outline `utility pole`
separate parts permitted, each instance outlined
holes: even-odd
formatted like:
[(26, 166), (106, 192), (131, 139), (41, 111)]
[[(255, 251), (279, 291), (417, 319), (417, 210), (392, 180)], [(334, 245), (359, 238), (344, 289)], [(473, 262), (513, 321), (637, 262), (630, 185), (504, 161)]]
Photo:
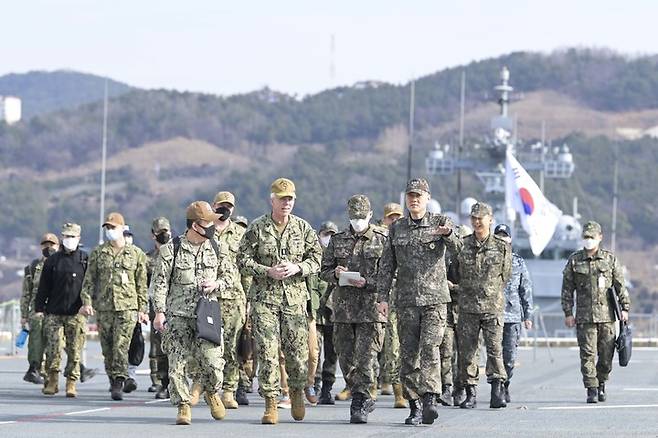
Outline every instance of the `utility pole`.
[(107, 131), (108, 109), (108, 79), (105, 80), (104, 99), (103, 126), (102, 135), (102, 147), (101, 170), (101, 180), (100, 203), (99, 237), (99, 244), (103, 244), (103, 230), (102, 225), (105, 218), (105, 199), (106, 177), (106, 166), (107, 144)]
[[(465, 69), (463, 69), (461, 77), (460, 104), (460, 114), (459, 137), (459, 142), (457, 154), (457, 163), (459, 163), (462, 157), (464, 142), (464, 129), (465, 107), (465, 94), (466, 78)], [(462, 171), (461, 166), (458, 165), (457, 170), (457, 185), (456, 198), (455, 211), (458, 215), (461, 223), (461, 210), (460, 205), (462, 197)]]
[(411, 179), (412, 159), (413, 152), (414, 130), (414, 124), (415, 102), (415, 80), (412, 80), (410, 84), (410, 99), (409, 122), (409, 138), (408, 151), (407, 174), (407, 181)]
[(619, 148), (618, 144), (615, 144), (615, 148), (614, 155), (615, 159), (614, 163), (613, 186), (612, 220), (611, 245), (611, 250), (615, 253), (616, 247), (617, 219), (618, 190), (618, 176), (619, 152)]

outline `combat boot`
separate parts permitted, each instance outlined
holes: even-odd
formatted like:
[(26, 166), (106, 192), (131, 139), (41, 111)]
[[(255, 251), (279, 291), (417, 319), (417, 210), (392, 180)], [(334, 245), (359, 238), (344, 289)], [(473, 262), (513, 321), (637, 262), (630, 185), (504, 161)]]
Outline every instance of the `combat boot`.
[(161, 383), (157, 375), (157, 360), (154, 358), (149, 358), (149, 367), (151, 371), (150, 375), (152, 384), (147, 390), (150, 393), (157, 393), (160, 389)]
[(598, 390), (595, 386), (591, 388), (587, 388), (587, 403), (597, 403), (598, 395)]
[(316, 406), (318, 403), (318, 397), (313, 386), (308, 386), (310, 387), (305, 388), (304, 391), (306, 399), (311, 406)]
[(382, 383), (380, 391), (381, 395), (393, 395), (393, 388), (391, 384), (389, 383)]
[(503, 390), (503, 385), (500, 379), (494, 379), (491, 383), (491, 389), (490, 408), (503, 408), (508, 407), (504, 399)]
[(119, 401), (123, 400), (123, 393), (124, 379), (121, 377), (114, 379), (111, 386), (111, 396), (112, 400)]
[(448, 384), (444, 384), (443, 386), (442, 384), (442, 390), (441, 394), (438, 399), (441, 405), (446, 406), (450, 406), (452, 403), (452, 385)]
[(234, 393), (231, 391), (223, 391), (221, 398), (221, 402), (222, 402), (226, 409), (238, 409), (238, 403), (234, 397)]
[(212, 417), (216, 420), (221, 420), (225, 417), (226, 413), (225, 407), (217, 393), (209, 394), (206, 390), (205, 396), (205, 400), (207, 405), (209, 406)]
[(194, 382), (191, 389), (190, 394), (190, 405), (193, 406), (197, 405), (200, 399), (201, 394), (203, 393), (203, 389), (202, 386), (198, 383)]
[(249, 401), (246, 390), (242, 387), (238, 387), (238, 388), (235, 394), (235, 398), (238, 404), (239, 405), (243, 406), (247, 406), (249, 405)]
[(176, 420), (177, 425), (191, 425), (191, 408), (189, 404), (179, 404), (178, 408), (178, 412)]
[(44, 387), (42, 391), (43, 395), (53, 395), (57, 394), (59, 390), (58, 385), (59, 372), (49, 372), (46, 379)]
[(169, 389), (168, 391), (169, 381), (168, 376), (161, 380), (161, 386), (159, 390), (155, 395), (155, 399), (166, 399), (170, 398)]
[(66, 386), (66, 397), (70, 398), (74, 398), (77, 396), (76, 385), (76, 381), (71, 379), (67, 379)]
[(133, 378), (129, 378), (125, 380), (123, 388), (123, 392), (126, 393), (130, 393), (136, 390), (137, 388), (137, 384), (136, 382)]
[(304, 419), (305, 415), (305, 406), (304, 401), (303, 392), (301, 388), (295, 388), (290, 390), (291, 408), (291, 415), (296, 421), (300, 421)]
[(427, 393), (423, 394), (422, 424), (433, 424), (438, 417), (437, 395), (433, 393)]
[(510, 383), (509, 380), (504, 383), (503, 387), (504, 399), (506, 403), (510, 403), (511, 401), (511, 399), (509, 391), (509, 387)]
[(36, 384), (44, 384), (44, 380), (40, 375), (38, 371), (38, 364), (34, 363), (31, 363), (28, 369), (23, 378), (24, 381)]
[(319, 398), (318, 403), (321, 405), (334, 405), (335, 403), (331, 393), (331, 385), (329, 385), (323, 384), (323, 385), (321, 389)]
[(421, 404), (419, 399), (409, 400), (410, 411), (410, 415), (405, 419), (405, 425), (419, 425), (422, 421), (422, 411)]
[(85, 367), (81, 362), (80, 367), (80, 382), (83, 383), (91, 379), (97, 374), (98, 370), (96, 368), (90, 369), (92, 368)]
[(394, 395), (394, 408), (407, 408), (407, 403), (403, 395), (403, 390), (402, 385), (398, 383), (399, 384), (393, 384), (392, 387)]
[(466, 399), (466, 392), (464, 387), (462, 386), (456, 385), (452, 395), (453, 402), (453, 406), (457, 407), (461, 405)]
[(369, 393), (370, 393), (371, 398), (376, 401), (377, 399), (378, 393), (378, 389), (377, 384), (374, 384), (370, 389)]
[(367, 418), (369, 413), (373, 412), (375, 408), (375, 401), (370, 398), (366, 398), (364, 394), (360, 393), (353, 394), (352, 402), (350, 408), (350, 423), (355, 424), (363, 424), (367, 423)]
[(262, 424), (278, 424), (277, 398), (273, 396), (268, 396), (270, 397), (265, 397), (265, 411), (261, 421)]
[(469, 409), (476, 408), (477, 405), (476, 400), (477, 394), (477, 390), (475, 385), (466, 385), (466, 399), (460, 404), (460, 408)]
[(352, 395), (350, 390), (348, 388), (344, 388), (342, 391), (337, 394), (336, 393), (335, 399), (339, 401), (345, 401), (350, 399)]
[(604, 383), (600, 383), (598, 389), (598, 401), (601, 402), (605, 402), (607, 398), (607, 396), (605, 390), (605, 385)]

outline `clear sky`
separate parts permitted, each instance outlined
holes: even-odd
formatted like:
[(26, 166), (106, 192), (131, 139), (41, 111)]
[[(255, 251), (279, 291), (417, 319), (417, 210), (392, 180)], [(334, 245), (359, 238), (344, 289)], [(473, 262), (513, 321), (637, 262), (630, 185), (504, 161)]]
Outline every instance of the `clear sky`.
[[(289, 93), (308, 94), (339, 85), (349, 85), (362, 80), (380, 80), (398, 83), (445, 68), (518, 50), (548, 51), (573, 46), (606, 47), (633, 55), (658, 53), (658, 0), (554, 0), (550, 1), (476, 0), (266, 0), (259, 1), (189, 0), (5, 0), (0, 9), (0, 75), (35, 70), (71, 69), (106, 76), (143, 88), (167, 88), (225, 94), (251, 91), (266, 86)], [(330, 75), (332, 34), (335, 38), (335, 77)]]

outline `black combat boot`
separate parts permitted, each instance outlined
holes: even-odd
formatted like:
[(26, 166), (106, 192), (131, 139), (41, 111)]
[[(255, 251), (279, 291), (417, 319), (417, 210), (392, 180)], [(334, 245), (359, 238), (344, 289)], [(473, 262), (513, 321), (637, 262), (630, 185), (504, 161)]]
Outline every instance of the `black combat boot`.
[(436, 419), (438, 415), (437, 394), (433, 393), (426, 393), (423, 396), (422, 424), (433, 424)]
[(129, 378), (125, 380), (123, 388), (123, 392), (125, 393), (129, 393), (134, 391), (137, 389), (137, 385), (136, 381), (133, 378)]
[(443, 386), (442, 384), (442, 392), (438, 400), (443, 406), (451, 406), (451, 405), (453, 401), (452, 389), (452, 385), (448, 384), (444, 384)]
[(422, 421), (422, 411), (421, 404), (419, 399), (415, 399), (413, 400), (409, 400), (410, 411), (410, 415), (405, 419), (405, 424), (410, 425), (419, 425)]
[(503, 390), (503, 385), (500, 379), (494, 379), (491, 383), (491, 391), (490, 408), (503, 408), (508, 407), (504, 399)]
[(375, 404), (372, 398), (367, 397), (362, 393), (354, 393), (352, 399), (350, 410), (350, 423), (355, 424), (363, 424), (367, 423), (368, 414), (374, 410)]
[(112, 381), (111, 392), (111, 396), (112, 400), (118, 401), (123, 400), (123, 394), (124, 378), (120, 377), (118, 377)]
[(31, 363), (28, 369), (23, 378), (24, 381), (36, 384), (40, 384), (40, 385), (44, 384), (44, 380), (38, 372), (39, 364), (35, 363)]
[(587, 388), (587, 403), (597, 403), (598, 395), (598, 390), (595, 386), (591, 388)]
[(80, 364), (80, 382), (83, 383), (91, 379), (96, 375), (98, 370), (95, 368), (91, 368), (85, 367), (81, 362)]
[(464, 387), (459, 385), (456, 385), (452, 395), (453, 399), (453, 406), (457, 407), (461, 405), (466, 399), (466, 392)]
[(460, 408), (469, 409), (476, 408), (477, 405), (476, 400), (477, 394), (477, 390), (475, 385), (466, 385), (466, 399), (460, 404)]
[(168, 391), (169, 380), (167, 376), (166, 378), (162, 379), (162, 382), (160, 390), (155, 394), (155, 399), (166, 399), (170, 398), (169, 389)]
[(605, 383), (600, 383), (598, 389), (598, 401), (601, 402), (605, 402), (607, 398), (607, 396), (605, 390)]
[(238, 404), (239, 405), (243, 406), (247, 406), (249, 405), (249, 401), (245, 388), (242, 387), (238, 387), (236, 392), (235, 394), (235, 398)]
[(510, 381), (509, 380), (504, 383), (503, 388), (504, 395), (504, 399), (506, 403), (510, 403), (511, 401), (509, 390)]
[(318, 404), (323, 405), (334, 405), (335, 401), (331, 393), (332, 385), (323, 383), (318, 401)]

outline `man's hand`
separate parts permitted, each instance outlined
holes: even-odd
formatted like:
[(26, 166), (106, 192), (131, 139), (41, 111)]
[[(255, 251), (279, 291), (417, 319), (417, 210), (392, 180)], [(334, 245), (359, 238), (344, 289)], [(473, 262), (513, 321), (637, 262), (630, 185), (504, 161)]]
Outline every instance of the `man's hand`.
[(565, 319), (565, 325), (569, 328), (573, 328), (576, 324), (576, 322), (574, 316), (567, 316)]
[(388, 313), (389, 307), (387, 302), (381, 302), (376, 304), (377, 309), (379, 313), (380, 313), (386, 317), (388, 317)]
[[(20, 326), (24, 326), (26, 325), (28, 321), (27, 318), (21, 318), (20, 324), (22, 325)], [(36, 317), (36, 314), (35, 315)]]
[(343, 272), (347, 272), (348, 270), (346, 267), (342, 266), (337, 266), (335, 269), (334, 275), (337, 280), (339, 278), (341, 273)]
[(440, 225), (436, 227), (435, 235), (436, 234), (438, 234), (444, 236), (450, 235), (452, 232), (452, 228), (448, 226), (443, 225), (443, 226)]
[(291, 262), (285, 261), (287, 262), (284, 262), (279, 265), (283, 270), (283, 274), (284, 274), (283, 278), (287, 278), (291, 277), (295, 275), (301, 271), (301, 269), (298, 265)]
[(621, 320), (625, 322), (627, 322), (629, 319), (629, 315), (628, 311), (624, 310), (622, 310), (621, 313)]
[[(34, 315), (35, 318), (43, 318), (44, 316), (44, 312), (35, 312)], [(21, 322), (22, 325), (26, 324), (28, 322), (27, 319), (22, 319)]]
[(525, 320), (524, 322), (524, 326), (526, 330), (531, 330), (533, 326), (533, 324), (532, 320)]
[(148, 323), (149, 320), (148, 315), (147, 313), (142, 312), (138, 312), (138, 321), (141, 323)]
[(205, 280), (200, 283), (200, 285), (201, 291), (206, 295), (214, 291), (219, 288), (219, 282), (217, 281), (209, 280)]
[(78, 313), (79, 313), (85, 316), (90, 316), (94, 315), (94, 311), (91, 305), (83, 305), (80, 309)]
[(284, 268), (280, 265), (277, 265), (272, 267), (267, 270), (267, 275), (271, 278), (275, 279), (276, 280), (283, 280), (285, 277), (285, 272)]
[(348, 280), (349, 284), (353, 287), (360, 288), (364, 288), (366, 285), (366, 279), (364, 278), (360, 278), (362, 279), (352, 279)]
[(165, 326), (166, 318), (164, 314), (165, 313), (159, 312), (157, 314), (156, 312), (153, 322), (153, 326), (156, 331), (161, 333), (165, 331)]

